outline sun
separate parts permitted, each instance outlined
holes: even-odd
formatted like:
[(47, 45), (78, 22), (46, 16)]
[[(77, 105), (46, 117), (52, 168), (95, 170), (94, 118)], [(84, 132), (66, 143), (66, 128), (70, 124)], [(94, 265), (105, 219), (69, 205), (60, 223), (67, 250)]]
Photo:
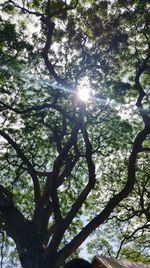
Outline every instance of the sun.
[(90, 96), (90, 89), (87, 87), (79, 87), (78, 90), (78, 96), (81, 101), (86, 102), (89, 100)]
[(78, 100), (79, 100), (86, 103), (87, 102), (88, 102), (91, 97), (91, 92), (92, 94), (90, 84), (88, 76), (85, 76), (79, 80), (77, 86), (77, 92)]

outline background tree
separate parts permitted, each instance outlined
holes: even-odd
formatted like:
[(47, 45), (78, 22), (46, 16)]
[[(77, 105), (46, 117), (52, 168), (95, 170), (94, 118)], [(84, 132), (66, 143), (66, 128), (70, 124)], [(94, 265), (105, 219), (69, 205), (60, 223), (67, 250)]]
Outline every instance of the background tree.
[[(13, 239), (22, 267), (35, 268), (60, 267), (68, 257), (72, 255), (89, 235), (100, 226), (103, 232), (103, 224), (111, 222), (121, 226), (121, 222), (130, 222), (130, 228), (126, 229), (123, 241), (132, 239), (141, 227), (133, 224), (142, 219), (143, 224), (148, 227), (149, 216), (148, 163), (150, 125), (149, 108), (149, 60), (150, 54), (149, 31), (149, 1), (103, 1), (47, 1), (10, 1), (1, 2), (1, 24), (0, 28), (1, 44), (0, 108), (1, 162), (0, 197), (1, 249), (2, 255), (1, 266), (6, 259), (5, 255), (8, 251), (8, 246), (11, 242), (12, 257), (9, 261), (10, 265), (16, 265), (17, 258), (13, 249)], [(91, 96), (87, 102), (80, 100), (78, 90), (86, 91), (90, 90)], [(133, 206), (129, 200), (139, 201), (139, 205)], [(118, 256), (122, 249), (122, 242), (118, 252)], [(113, 231), (117, 229), (112, 225)]]

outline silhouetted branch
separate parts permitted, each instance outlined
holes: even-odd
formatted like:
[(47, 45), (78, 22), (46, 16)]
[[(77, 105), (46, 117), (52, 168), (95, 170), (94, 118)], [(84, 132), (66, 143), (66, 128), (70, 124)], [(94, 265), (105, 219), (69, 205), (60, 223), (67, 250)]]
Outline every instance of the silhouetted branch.
[(150, 130), (144, 129), (142, 131), (138, 133), (133, 144), (133, 148), (129, 158), (128, 171), (128, 176), (126, 184), (124, 188), (117, 194), (113, 196), (105, 207), (102, 212), (99, 213), (92, 221), (87, 224), (73, 240), (60, 251), (59, 256), (62, 260), (66, 258), (79, 247), (84, 240), (99, 226), (108, 218), (110, 214), (117, 205), (125, 198), (126, 198), (133, 189), (135, 181), (135, 171), (136, 159), (138, 154), (141, 150), (142, 144), (145, 139), (150, 132)]
[(51, 45), (51, 40), (53, 33), (55, 24), (53, 22), (49, 21), (47, 25), (48, 28), (47, 33), (45, 45), (43, 49), (43, 50), (42, 54), (45, 62), (45, 64), (50, 74), (54, 78), (56, 82), (64, 87), (71, 89), (72, 89), (72, 86), (66, 82), (66, 79), (61, 78), (56, 72), (54, 67), (51, 63), (49, 59), (48, 55)]
[(27, 158), (23, 152), (23, 151), (15, 141), (10, 138), (10, 136), (4, 132), (5, 131), (0, 130), (0, 134), (15, 150), (17, 154), (22, 160), (24, 164), (25, 164), (30, 175), (33, 181), (34, 188), (35, 202), (37, 203), (39, 200), (41, 194), (40, 191), (40, 187), (37, 175), (35, 170), (28, 158)]
[(64, 116), (70, 120), (73, 121), (73, 119), (68, 112), (64, 110), (61, 106), (55, 103), (55, 101), (52, 103), (44, 102), (43, 104), (39, 105), (35, 105), (31, 107), (21, 110), (17, 109), (19, 108), (14, 108), (14, 107), (4, 103), (5, 102), (0, 101), (1, 108), (4, 110), (8, 110), (7, 109), (21, 115), (24, 114), (31, 114), (32, 112), (41, 111), (45, 109), (54, 109), (59, 112)]
[(145, 229), (149, 229), (150, 225), (150, 224), (147, 223), (139, 227), (135, 230), (129, 235), (125, 235), (125, 236), (121, 242), (119, 248), (117, 252), (116, 257), (117, 259), (119, 257), (120, 253), (125, 242), (126, 241), (127, 241), (133, 237), (134, 237), (134, 235), (140, 231)]
[(9, 5), (10, 3), (16, 7), (16, 8), (20, 9), (23, 13), (27, 13), (31, 15), (34, 15), (38, 17), (43, 17), (43, 14), (39, 12), (32, 11), (28, 9), (23, 6), (21, 6), (14, 1), (11, 0), (7, 1), (3, 4), (0, 4), (4, 6), (8, 3)]
[(149, 125), (150, 124), (150, 120), (148, 114), (144, 112), (142, 104), (143, 98), (144, 98), (146, 94), (141, 84), (140, 80), (141, 76), (146, 69), (147, 69), (149, 60), (150, 58), (150, 42), (148, 42), (148, 49), (146, 58), (144, 59), (141, 65), (139, 63), (138, 65), (135, 78), (135, 84), (136, 88), (138, 91), (139, 95), (137, 99), (136, 105), (139, 109), (139, 111), (145, 123), (145, 125)]

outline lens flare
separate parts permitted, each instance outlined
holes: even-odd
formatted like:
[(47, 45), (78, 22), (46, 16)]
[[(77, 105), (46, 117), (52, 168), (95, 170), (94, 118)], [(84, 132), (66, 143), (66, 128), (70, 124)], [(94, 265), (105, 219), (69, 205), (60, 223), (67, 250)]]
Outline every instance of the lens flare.
[(89, 100), (90, 96), (90, 89), (85, 87), (79, 87), (78, 90), (78, 96), (81, 101), (86, 102)]

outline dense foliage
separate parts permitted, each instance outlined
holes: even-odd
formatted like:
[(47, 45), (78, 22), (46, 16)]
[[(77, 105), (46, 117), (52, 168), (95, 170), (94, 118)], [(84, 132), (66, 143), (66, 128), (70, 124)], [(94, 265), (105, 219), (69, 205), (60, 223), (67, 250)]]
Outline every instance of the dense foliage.
[[(150, 78), (149, 74), (150, 70), (150, 0), (117, 0), (111, 1), (103, 0), (73, 0), (69, 1), (57, 0), (8, 0), (1, 0), (0, 27), (0, 146), (0, 211), (1, 267), (19, 266), (18, 259), (24, 268), (36, 268), (59, 267), (64, 264), (67, 258), (78, 253), (80, 246), (89, 235), (94, 235), (94, 240), (89, 243), (88, 247), (90, 254), (101, 253), (113, 256), (143, 261), (147, 261), (149, 256), (150, 197), (149, 162), (150, 143), (149, 139), (150, 131), (150, 93), (149, 86)], [(90, 96), (88, 100), (84, 101), (80, 99), (79, 90), (90, 91)]]

